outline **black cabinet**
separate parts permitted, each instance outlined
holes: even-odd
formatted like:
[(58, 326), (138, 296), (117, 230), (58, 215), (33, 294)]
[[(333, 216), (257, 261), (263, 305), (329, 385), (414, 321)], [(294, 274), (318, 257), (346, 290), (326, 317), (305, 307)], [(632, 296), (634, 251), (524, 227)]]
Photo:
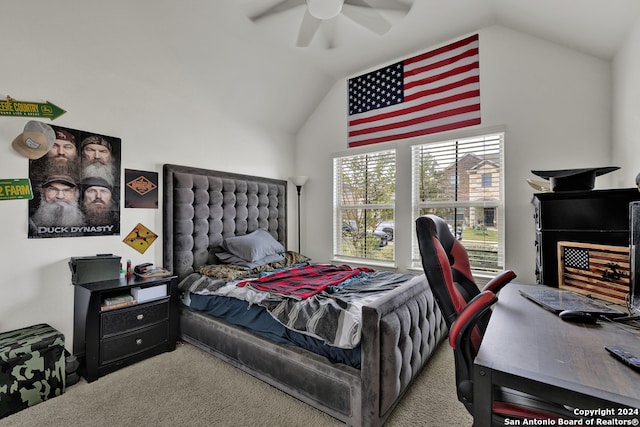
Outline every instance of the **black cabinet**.
[(623, 189), (599, 190), (574, 192), (551, 192), (534, 194), (532, 202), (535, 208), (534, 217), (535, 228), (536, 262), (535, 270), (537, 282), (550, 286), (558, 287), (558, 262), (557, 245), (558, 241), (566, 241), (623, 246), (629, 246), (629, 202), (640, 200), (640, 192), (635, 188)]
[[(123, 278), (79, 285), (75, 285), (74, 310), (74, 329), (73, 352), (80, 362), (79, 373), (89, 382), (122, 367), (161, 353), (175, 350), (177, 335), (178, 295), (176, 276), (146, 279), (135, 277)], [(146, 301), (107, 310), (103, 309), (105, 298), (129, 294), (133, 288), (149, 289), (158, 286), (166, 290), (165, 295)]]

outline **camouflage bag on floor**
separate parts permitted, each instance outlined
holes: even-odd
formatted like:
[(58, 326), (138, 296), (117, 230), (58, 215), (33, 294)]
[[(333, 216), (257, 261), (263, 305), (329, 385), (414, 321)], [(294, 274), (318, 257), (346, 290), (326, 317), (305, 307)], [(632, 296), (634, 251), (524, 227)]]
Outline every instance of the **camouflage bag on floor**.
[(64, 335), (47, 324), (41, 324), (0, 334), (0, 418), (4, 417), (63, 393), (65, 389), (65, 375)]

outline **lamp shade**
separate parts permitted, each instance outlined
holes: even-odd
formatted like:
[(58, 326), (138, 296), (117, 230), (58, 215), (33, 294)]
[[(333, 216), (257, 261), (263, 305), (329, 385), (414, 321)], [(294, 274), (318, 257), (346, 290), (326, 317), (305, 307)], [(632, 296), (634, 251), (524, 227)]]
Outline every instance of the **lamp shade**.
[(295, 176), (288, 179), (296, 186), (302, 187), (307, 181), (308, 180), (308, 176)]

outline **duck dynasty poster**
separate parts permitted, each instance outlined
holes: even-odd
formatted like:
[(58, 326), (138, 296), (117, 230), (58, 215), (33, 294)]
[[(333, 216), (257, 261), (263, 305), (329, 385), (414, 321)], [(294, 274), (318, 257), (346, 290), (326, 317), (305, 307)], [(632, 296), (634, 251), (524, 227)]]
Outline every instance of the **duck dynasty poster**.
[(44, 238), (113, 235), (120, 235), (120, 191), (121, 139), (84, 131), (49, 125), (55, 135), (52, 147), (42, 157), (30, 160), (29, 171), (34, 197), (29, 202), (29, 238)]

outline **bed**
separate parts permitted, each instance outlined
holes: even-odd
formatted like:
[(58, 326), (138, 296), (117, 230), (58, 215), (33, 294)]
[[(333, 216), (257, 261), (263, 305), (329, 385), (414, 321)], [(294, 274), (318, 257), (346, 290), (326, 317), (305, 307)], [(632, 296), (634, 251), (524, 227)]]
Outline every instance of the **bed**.
[[(214, 317), (206, 311), (194, 309), (194, 301), (198, 300), (204, 306), (202, 293), (210, 294), (229, 287), (208, 274), (209, 269), (218, 270), (220, 246), (226, 249), (234, 239), (268, 233), (271, 239), (287, 248), (287, 181), (167, 164), (163, 168), (164, 195), (163, 202), (163, 260), (165, 267), (177, 275), (185, 297), (179, 316), (179, 333), (182, 340), (196, 346), (349, 425), (358, 426), (378, 426), (383, 424), (447, 333), (446, 325), (424, 276), (414, 276), (396, 283), (381, 295), (364, 301), (359, 312), (356, 340), (335, 357), (333, 344), (328, 346), (332, 353), (316, 352), (314, 344), (326, 345), (326, 340), (312, 333), (295, 331), (285, 328), (287, 337), (310, 339), (313, 345), (309, 346), (270, 338), (268, 333), (252, 331), (242, 324)], [(316, 265), (305, 260), (303, 255), (287, 250), (285, 263), (287, 268), (314, 269)], [(237, 301), (232, 297), (215, 294), (213, 305), (228, 308)], [(245, 286), (257, 291), (259, 282), (252, 276), (241, 286), (236, 282), (236, 289)], [(356, 271), (358, 277), (382, 277), (382, 272)], [(273, 315), (268, 309), (257, 304), (248, 304), (245, 311), (251, 308)]]

